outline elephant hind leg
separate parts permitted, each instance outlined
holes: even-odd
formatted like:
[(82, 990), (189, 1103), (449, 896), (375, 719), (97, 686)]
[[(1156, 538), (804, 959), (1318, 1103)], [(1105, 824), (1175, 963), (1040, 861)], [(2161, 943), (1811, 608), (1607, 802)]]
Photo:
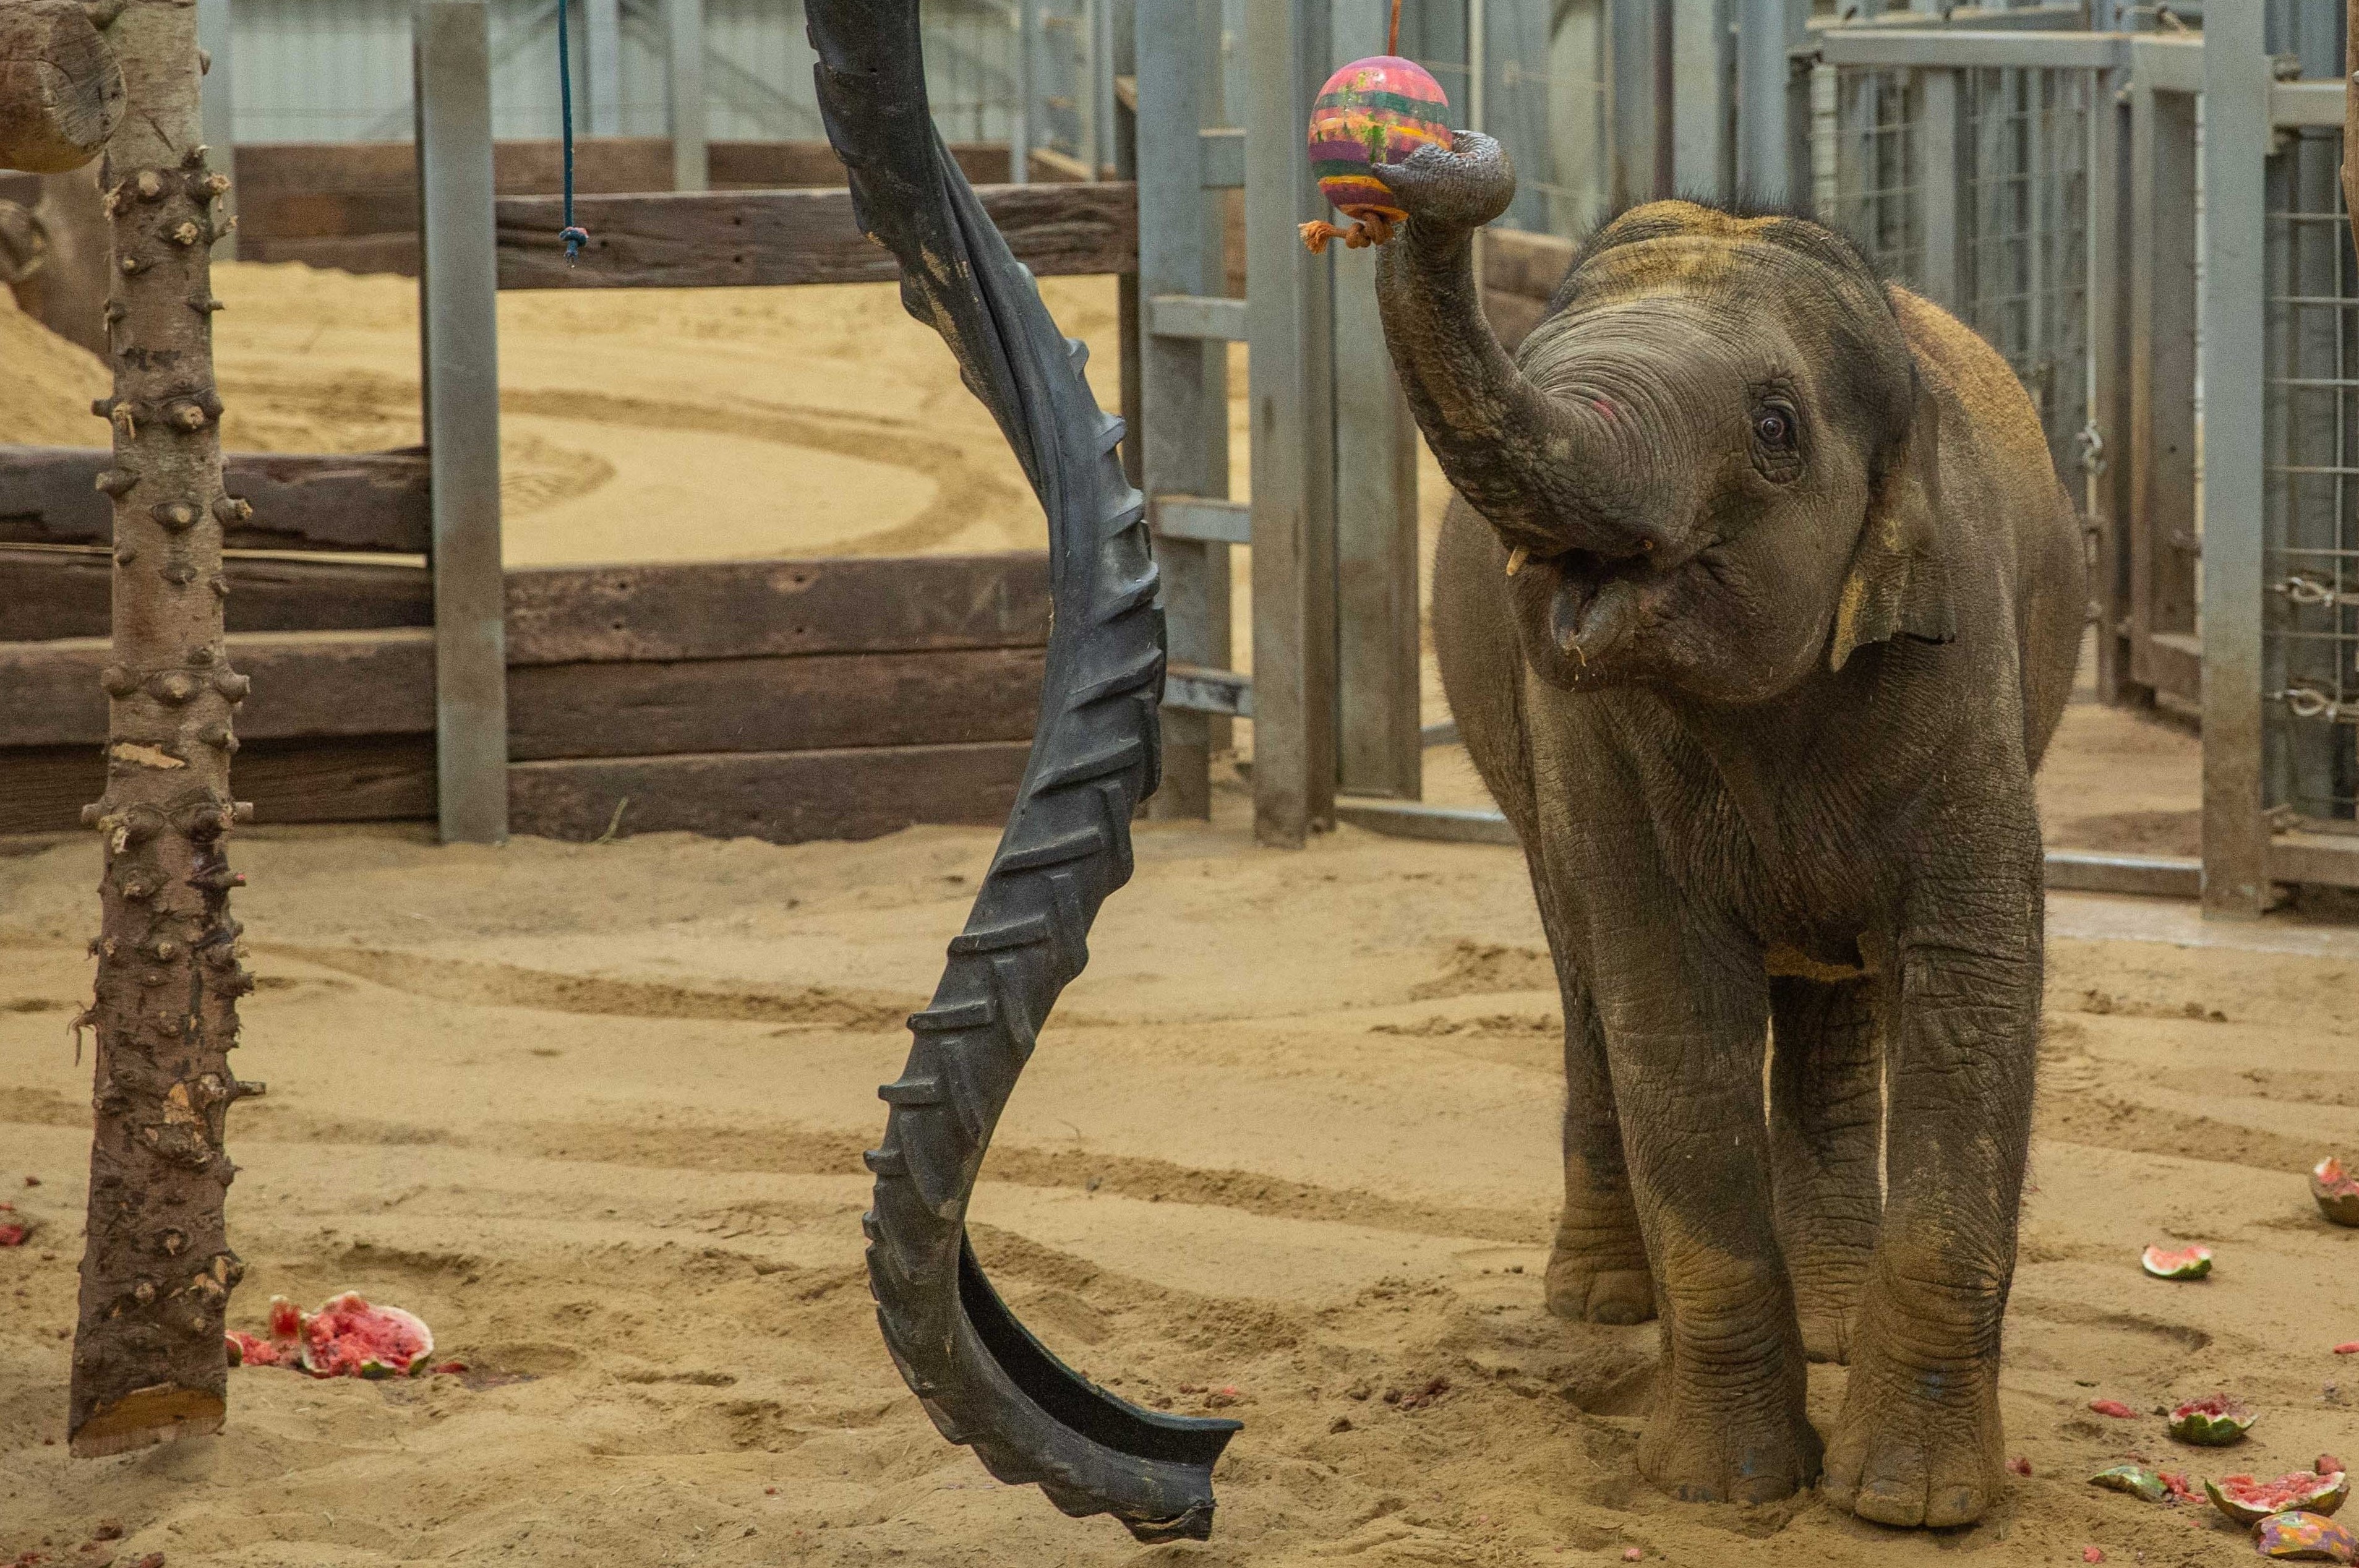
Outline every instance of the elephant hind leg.
[(1622, 1324), (1641, 1323), (1656, 1314), (1655, 1290), (1628, 1175), (1601, 1027), (1582, 986), (1563, 985), (1566, 1009), (1567, 1103), (1564, 1122), (1565, 1201), (1547, 1271), (1546, 1300), (1550, 1312), (1571, 1320)]
[(1781, 975), (1771, 982), (1773, 1032), (1770, 1113), (1775, 1223), (1793, 1285), (1805, 1352), (1812, 1361), (1848, 1362), (1861, 1295), (1878, 1235), (1882, 1206), (1878, 1163), (1883, 1125), (1882, 1062), (1874, 980), (1865, 977), (1829, 982)]

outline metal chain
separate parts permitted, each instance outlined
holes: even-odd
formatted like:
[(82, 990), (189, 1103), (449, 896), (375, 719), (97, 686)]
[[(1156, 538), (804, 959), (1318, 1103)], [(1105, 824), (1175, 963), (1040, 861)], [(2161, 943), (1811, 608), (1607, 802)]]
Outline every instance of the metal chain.
[(2297, 573), (2271, 585), (2271, 592), (2286, 596), (2293, 604), (2359, 608), (2359, 592), (2337, 589), (2313, 577)]
[(2109, 463), (2105, 441), (2096, 422), (2092, 419), (2077, 434), (2076, 439), (2081, 451), (2081, 466), (2085, 473), (2093, 476), (2102, 476), (2106, 473)]
[(2359, 724), (2359, 707), (2347, 706), (2324, 691), (2312, 687), (2294, 686), (2270, 695), (2270, 700), (2282, 702), (2295, 718), (2333, 724)]

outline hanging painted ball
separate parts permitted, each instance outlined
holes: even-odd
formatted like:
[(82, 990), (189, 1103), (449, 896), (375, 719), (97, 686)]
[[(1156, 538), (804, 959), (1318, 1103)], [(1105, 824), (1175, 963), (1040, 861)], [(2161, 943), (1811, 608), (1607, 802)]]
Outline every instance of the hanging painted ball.
[(1321, 191), (1332, 205), (1348, 216), (1398, 222), (1406, 216), (1374, 169), (1405, 161), (1421, 146), (1451, 147), (1453, 136), (1446, 119), (1449, 100), (1435, 78), (1414, 61), (1392, 55), (1358, 60), (1332, 75), (1316, 99), (1309, 127), (1309, 149)]

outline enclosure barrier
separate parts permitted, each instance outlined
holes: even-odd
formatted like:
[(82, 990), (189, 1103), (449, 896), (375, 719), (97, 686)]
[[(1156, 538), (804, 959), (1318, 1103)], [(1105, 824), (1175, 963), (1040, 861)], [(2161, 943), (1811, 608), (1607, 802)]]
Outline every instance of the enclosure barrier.
[[(484, 8), (479, 0), (427, 0), (417, 8), (419, 125), (409, 245), (424, 233), (423, 325), (428, 446), (411, 452), (339, 456), (231, 454), (226, 477), (255, 514), (231, 528), (225, 578), (233, 657), (256, 669), (256, 690), (240, 721), (239, 786), (265, 822), (440, 817), (446, 837), (493, 840), (514, 829), (569, 839), (665, 828), (785, 840), (872, 836), (919, 822), (996, 822), (1009, 808), (1031, 734), (1049, 620), (1046, 557), (1016, 555), (500, 570), (494, 289), (772, 285), (893, 279), (893, 258), (862, 237), (846, 189), (587, 197), (580, 211), (597, 236), (576, 270), (563, 266), (557, 198), (497, 197), (487, 109)], [(0, 717), (0, 833), (73, 829), (103, 744), (112, 509), (93, 486), (104, 450), (0, 449), (0, 685), (13, 699)], [(1136, 202), (1126, 184), (986, 187), (984, 205), (1034, 274), (1127, 273), (1136, 267)]]

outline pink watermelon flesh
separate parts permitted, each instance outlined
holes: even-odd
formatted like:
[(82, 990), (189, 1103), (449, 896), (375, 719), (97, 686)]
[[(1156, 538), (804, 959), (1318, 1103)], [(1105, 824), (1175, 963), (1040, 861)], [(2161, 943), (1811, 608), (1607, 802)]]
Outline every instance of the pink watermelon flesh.
[(302, 1323), (300, 1365), (314, 1377), (353, 1376), (379, 1377), (408, 1374), (414, 1365), (432, 1351), (432, 1335), (422, 1321), (401, 1309), (372, 1305), (356, 1292), (346, 1291), (332, 1299)]
[(2150, 1246), (2143, 1252), (2141, 1262), (2146, 1272), (2154, 1277), (2173, 1279), (2191, 1279), (2204, 1278), (2210, 1271), (2213, 1257), (2209, 1249), (2199, 1246), (2173, 1250)]
[(2217, 1394), (2182, 1404), (2169, 1411), (2170, 1434), (2190, 1443), (2206, 1446), (2223, 1446), (2239, 1441), (2256, 1418), (2252, 1411), (2239, 1402), (2223, 1394)]
[(231, 1366), (261, 1367), (281, 1365), (282, 1359), (279, 1348), (270, 1341), (231, 1329), (225, 1334), (227, 1353)]
[(2359, 1176), (2347, 1169), (2338, 1158), (2329, 1157), (2313, 1169), (2310, 1181), (2313, 1195), (2324, 1217), (2336, 1224), (2359, 1227)]
[(2329, 1475), (2296, 1472), (2269, 1480), (2259, 1480), (2248, 1475), (2236, 1475), (2205, 1482), (2205, 1489), (2215, 1507), (2240, 1524), (2251, 1526), (2273, 1515), (2298, 1510), (2331, 1517), (2347, 1501), (2349, 1490), (2345, 1476), (2340, 1472)]

